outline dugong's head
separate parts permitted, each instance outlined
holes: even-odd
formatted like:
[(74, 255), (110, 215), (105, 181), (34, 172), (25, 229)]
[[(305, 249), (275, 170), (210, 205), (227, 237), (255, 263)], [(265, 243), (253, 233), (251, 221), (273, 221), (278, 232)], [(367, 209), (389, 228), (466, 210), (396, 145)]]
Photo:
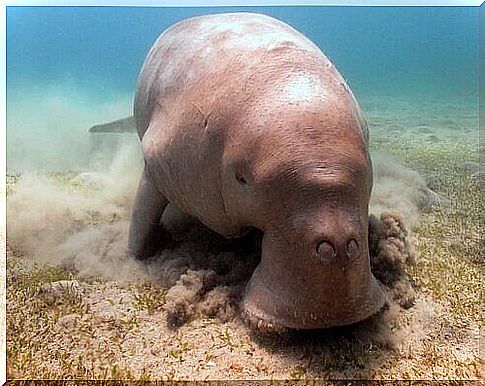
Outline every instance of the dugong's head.
[[(367, 318), (383, 307), (384, 295), (371, 272), (368, 243), (368, 208), (372, 185), (372, 168), (367, 146), (367, 128), (356, 101), (344, 81), (325, 87), (310, 85), (304, 94), (292, 97), (290, 92), (255, 100), (251, 119), (244, 118), (236, 123), (225, 150), (222, 173), (223, 191), (229, 217), (248, 227), (255, 227), (264, 232), (261, 261), (248, 283), (242, 305), (244, 311), (249, 317), (266, 325), (302, 329), (324, 328), (351, 324)], [(301, 91), (308, 79), (295, 77), (288, 86)]]

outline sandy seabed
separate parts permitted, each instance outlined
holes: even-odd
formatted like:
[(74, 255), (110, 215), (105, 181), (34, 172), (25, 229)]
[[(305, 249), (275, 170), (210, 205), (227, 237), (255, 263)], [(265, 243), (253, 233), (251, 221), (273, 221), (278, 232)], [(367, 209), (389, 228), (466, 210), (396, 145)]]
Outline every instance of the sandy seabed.
[(386, 310), (368, 320), (350, 327), (294, 333), (284, 339), (262, 337), (249, 331), (241, 319), (237, 305), (246, 281), (258, 261), (258, 236), (228, 242), (171, 210), (164, 215), (164, 222), (177, 240), (160, 257), (146, 264), (124, 258), (129, 220), (129, 209), (140, 171), (136, 138), (117, 153), (107, 171), (8, 174), (7, 297), (7, 349), (9, 379), (200, 379), (477, 379), (481, 376), (479, 350), (480, 333), (479, 300), (480, 268), (483, 264), (479, 237), (483, 211), (480, 193), (481, 177), (478, 166), (478, 112), (472, 107), (432, 102), (416, 104), (407, 100), (388, 102), (375, 97), (364, 104), (370, 128), (375, 177), (371, 208), (374, 218), (373, 270), (391, 299)]

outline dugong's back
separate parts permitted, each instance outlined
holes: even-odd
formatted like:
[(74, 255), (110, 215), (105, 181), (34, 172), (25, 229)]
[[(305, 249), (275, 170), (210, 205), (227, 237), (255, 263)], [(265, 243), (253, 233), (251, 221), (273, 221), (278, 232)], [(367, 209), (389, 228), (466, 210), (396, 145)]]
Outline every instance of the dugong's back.
[[(281, 49), (303, 50), (318, 56), (331, 67), (330, 62), (310, 40), (286, 24), (265, 15), (248, 13), (230, 13), (196, 17), (182, 21), (172, 26), (162, 33), (152, 47), (144, 63), (139, 79), (135, 99), (134, 110), (138, 134), (142, 137), (148, 126), (154, 105), (167, 98), (172, 102), (176, 99), (180, 99), (190, 85), (199, 83), (205, 79), (214, 79), (213, 91), (221, 87), (222, 82), (237, 80), (241, 82), (265, 60), (271, 60), (271, 53)], [(245, 72), (238, 77), (235, 73), (240, 69)], [(222, 78), (225, 72), (229, 78)], [(211, 90), (205, 90), (206, 96)]]
[[(243, 151), (247, 160), (257, 158), (256, 149), (262, 142), (261, 134), (266, 137), (266, 143), (271, 143), (268, 153), (283, 153), (275, 148), (279, 139), (304, 144), (302, 140), (306, 135), (304, 121), (321, 111), (320, 104), (327, 100), (333, 112), (338, 111), (337, 104), (345, 111), (353, 104), (353, 98), (343, 79), (330, 62), (312, 42), (291, 27), (268, 16), (246, 13), (235, 13), (204, 16), (186, 20), (172, 26), (159, 37), (147, 56), (139, 78), (134, 107), (137, 130), (142, 142), (146, 166), (159, 192), (170, 202), (184, 212), (193, 216), (218, 233), (228, 236), (240, 235), (249, 221), (241, 218), (242, 214), (230, 210), (231, 203), (238, 200), (236, 191), (230, 187), (234, 179), (228, 177), (237, 150)], [(285, 113), (290, 106), (300, 112), (299, 103), (307, 104), (307, 116), (288, 125), (289, 116)], [(321, 154), (312, 140), (315, 153)], [(317, 133), (319, 137), (325, 136), (324, 130)], [(349, 116), (345, 113), (336, 115)]]

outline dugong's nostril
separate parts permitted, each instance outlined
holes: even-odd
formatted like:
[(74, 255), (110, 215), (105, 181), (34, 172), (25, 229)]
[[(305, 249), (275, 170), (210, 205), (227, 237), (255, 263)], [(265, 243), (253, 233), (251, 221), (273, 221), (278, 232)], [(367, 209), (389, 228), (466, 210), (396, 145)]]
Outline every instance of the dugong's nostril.
[(334, 246), (328, 241), (321, 241), (317, 247), (317, 252), (321, 261), (325, 262), (334, 257), (335, 257), (336, 253)]
[(355, 239), (351, 239), (347, 244), (346, 248), (347, 256), (348, 258), (352, 260), (356, 260), (359, 258), (360, 254), (359, 247), (357, 242)]

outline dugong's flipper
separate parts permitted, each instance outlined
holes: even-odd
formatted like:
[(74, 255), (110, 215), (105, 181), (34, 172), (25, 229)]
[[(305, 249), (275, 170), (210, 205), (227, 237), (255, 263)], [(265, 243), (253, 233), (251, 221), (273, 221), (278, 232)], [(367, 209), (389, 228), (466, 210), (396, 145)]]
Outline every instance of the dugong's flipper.
[(128, 253), (133, 256), (142, 260), (152, 256), (160, 249), (162, 240), (166, 232), (160, 224), (163, 212), (168, 203), (168, 201), (156, 188), (146, 168), (145, 168), (142, 173), (132, 210), (132, 215), (130, 224), (128, 246)]
[(113, 121), (108, 123), (92, 126), (89, 130), (90, 133), (124, 133), (131, 132), (136, 133), (136, 126), (134, 116), (129, 117)]

